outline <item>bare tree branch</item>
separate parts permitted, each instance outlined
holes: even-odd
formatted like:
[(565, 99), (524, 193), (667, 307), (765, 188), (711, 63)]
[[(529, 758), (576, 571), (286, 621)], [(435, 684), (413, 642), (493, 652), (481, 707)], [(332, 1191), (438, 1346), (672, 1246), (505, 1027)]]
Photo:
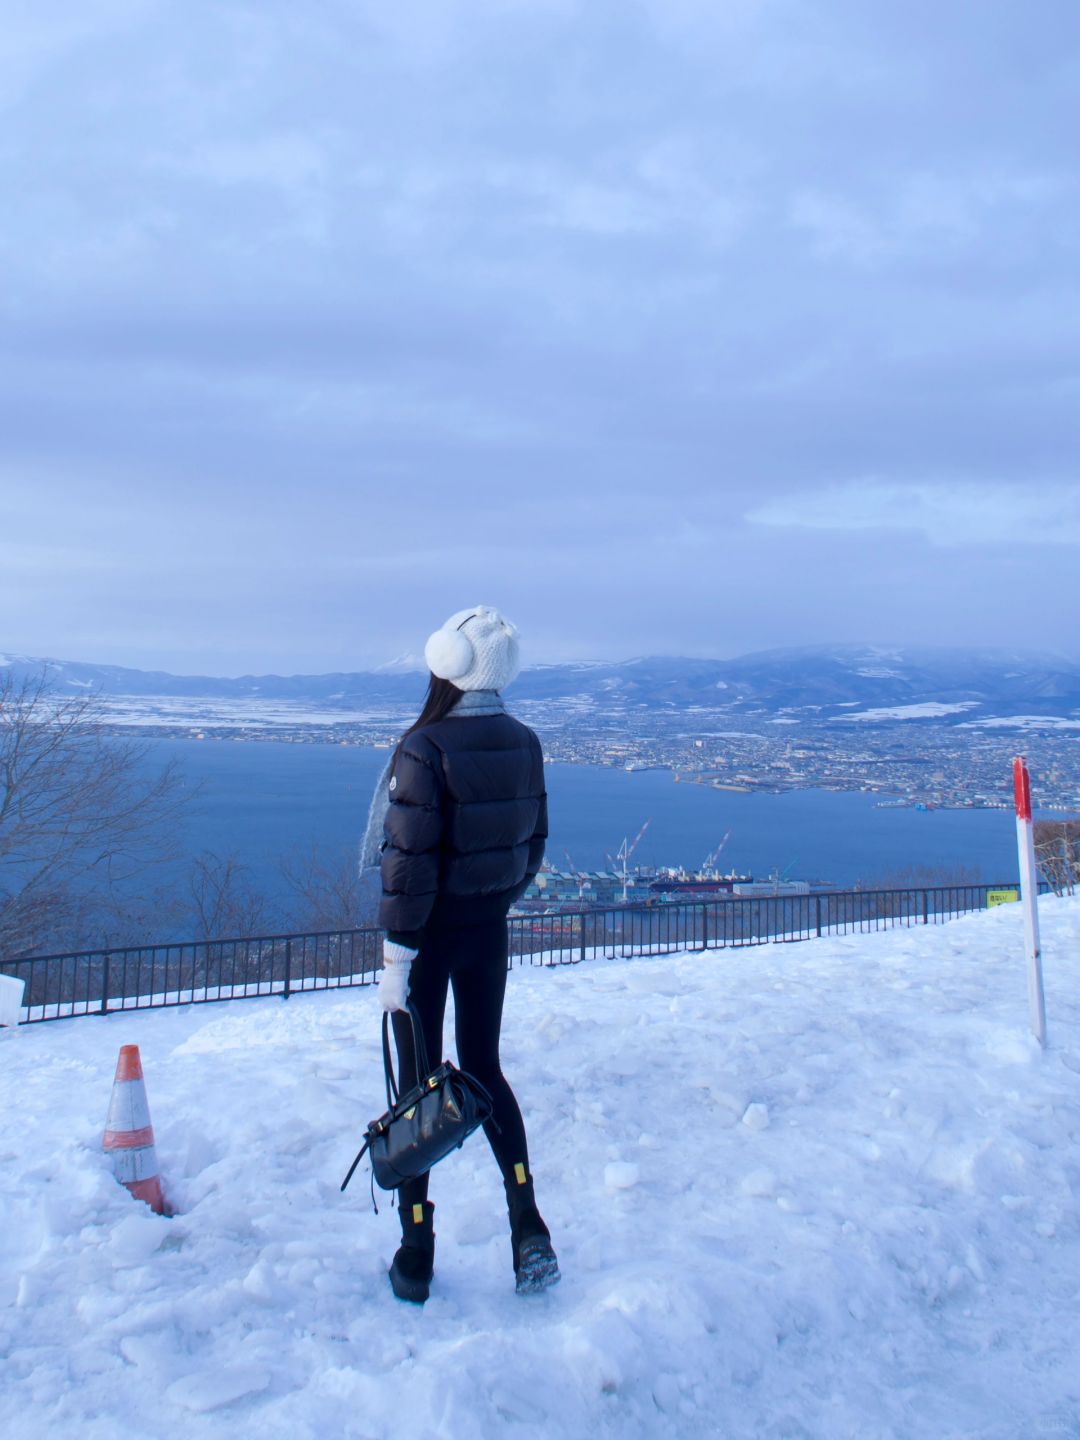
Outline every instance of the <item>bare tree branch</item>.
[(855, 888), (867, 890), (880, 889), (924, 889), (979, 885), (982, 881), (982, 868), (957, 862), (932, 864), (921, 863), (898, 866), (879, 872), (868, 879), (859, 881)]
[(233, 854), (221, 855), (206, 851), (193, 861), (188, 878), (188, 889), (196, 939), (220, 939), (264, 934), (270, 928), (268, 900), (251, 882), (249, 869)]
[(175, 761), (154, 772), (149, 764), (149, 746), (107, 735), (98, 695), (57, 696), (46, 672), (16, 680), (12, 673), (0, 673), (0, 956), (86, 943), (86, 929), (95, 910), (104, 919), (118, 916), (121, 899), (117, 888), (176, 856), (176, 824), (190, 797)]
[(339, 851), (313, 844), (309, 849), (295, 853), (280, 863), (279, 870), (294, 896), (294, 904), (289, 913), (289, 923), (294, 929), (307, 932), (351, 929), (373, 924), (373, 908), (370, 896), (359, 875), (355, 852), (351, 848)]
[(1080, 820), (1073, 819), (1064, 821), (1036, 821), (1032, 829), (1038, 870), (1041, 876), (1057, 895), (1073, 894), (1080, 881)]

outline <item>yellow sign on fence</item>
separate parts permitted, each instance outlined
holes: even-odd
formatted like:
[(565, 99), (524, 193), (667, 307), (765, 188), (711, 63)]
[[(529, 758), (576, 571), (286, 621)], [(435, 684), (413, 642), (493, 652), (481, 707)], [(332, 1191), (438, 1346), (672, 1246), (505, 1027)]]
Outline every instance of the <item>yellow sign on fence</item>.
[(987, 894), (987, 907), (992, 908), (1004, 904), (1018, 902), (1020, 898), (1020, 892), (1016, 888), (1006, 890), (990, 890)]

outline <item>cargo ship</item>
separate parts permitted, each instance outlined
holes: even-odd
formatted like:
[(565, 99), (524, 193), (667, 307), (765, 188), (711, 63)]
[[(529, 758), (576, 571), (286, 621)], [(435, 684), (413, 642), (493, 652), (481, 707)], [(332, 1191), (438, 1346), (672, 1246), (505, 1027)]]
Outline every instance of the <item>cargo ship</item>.
[(752, 875), (740, 874), (734, 870), (725, 874), (712, 869), (692, 872), (680, 867), (662, 869), (655, 872), (655, 877), (647, 882), (649, 890), (662, 897), (674, 899), (713, 898), (719, 895), (734, 893), (737, 886), (755, 883)]
[(725, 875), (713, 869), (693, 872), (680, 868), (637, 867), (626, 873), (615, 871), (562, 871), (545, 863), (535, 880), (514, 908), (521, 913), (556, 912), (560, 910), (642, 904), (658, 904), (707, 898), (719, 898), (734, 893), (735, 886), (753, 883), (753, 877), (733, 871)]
[[(563, 871), (545, 862), (533, 883), (513, 908), (517, 914), (557, 914), (569, 911), (639, 905), (656, 906), (714, 899), (801, 895), (809, 893), (812, 887), (809, 881), (791, 880), (775, 871), (766, 879), (757, 881), (752, 875), (733, 870), (725, 873), (711, 867), (692, 872), (682, 867), (637, 867), (631, 871)], [(823, 882), (815, 882), (814, 888), (827, 888)]]

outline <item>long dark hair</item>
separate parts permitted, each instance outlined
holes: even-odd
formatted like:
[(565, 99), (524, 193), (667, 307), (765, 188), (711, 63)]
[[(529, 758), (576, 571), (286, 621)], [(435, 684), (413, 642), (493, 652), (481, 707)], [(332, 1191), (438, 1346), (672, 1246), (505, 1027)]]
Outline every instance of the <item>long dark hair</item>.
[(395, 766), (402, 742), (418, 729), (442, 719), (465, 693), (450, 681), (439, 677), (431, 673), (423, 706), (418, 717), (404, 732), (395, 751), (393, 759)]

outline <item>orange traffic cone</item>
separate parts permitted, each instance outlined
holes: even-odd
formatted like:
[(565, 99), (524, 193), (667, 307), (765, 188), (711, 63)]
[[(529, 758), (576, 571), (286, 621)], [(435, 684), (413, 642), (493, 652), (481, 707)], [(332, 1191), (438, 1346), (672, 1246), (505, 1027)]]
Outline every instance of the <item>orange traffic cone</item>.
[(155, 1213), (163, 1214), (165, 1210), (139, 1049), (134, 1045), (125, 1045), (120, 1050), (102, 1148), (111, 1156), (114, 1175), (135, 1197), (146, 1202)]

